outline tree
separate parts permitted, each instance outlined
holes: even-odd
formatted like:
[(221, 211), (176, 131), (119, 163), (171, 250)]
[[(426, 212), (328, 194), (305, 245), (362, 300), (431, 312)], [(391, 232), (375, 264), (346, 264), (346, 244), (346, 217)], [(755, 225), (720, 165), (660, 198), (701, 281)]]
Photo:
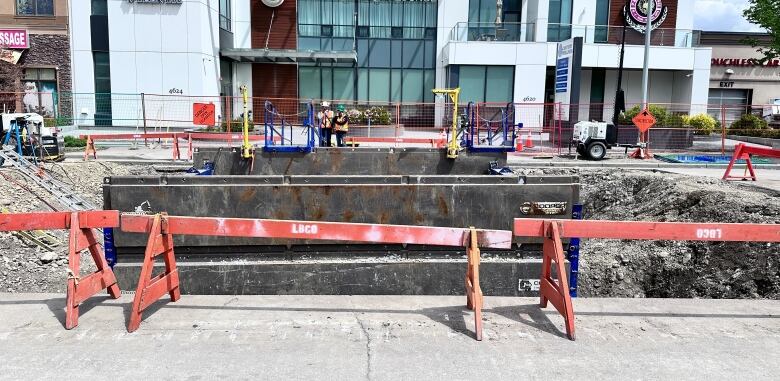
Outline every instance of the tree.
[(750, 22), (760, 26), (766, 30), (770, 35), (770, 39), (769, 43), (759, 43), (755, 38), (749, 38), (745, 41), (752, 46), (758, 48), (758, 52), (763, 54), (762, 63), (772, 59), (780, 57), (780, 0), (749, 0), (749, 4), (743, 13), (744, 17)]

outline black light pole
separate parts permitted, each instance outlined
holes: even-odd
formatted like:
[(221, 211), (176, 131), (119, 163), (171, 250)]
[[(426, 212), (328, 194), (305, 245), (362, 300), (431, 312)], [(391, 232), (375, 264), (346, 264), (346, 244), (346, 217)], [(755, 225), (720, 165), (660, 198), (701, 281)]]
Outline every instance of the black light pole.
[(614, 108), (613, 123), (617, 127), (620, 113), (625, 111), (625, 95), (622, 87), (622, 83), (624, 67), (624, 63), (625, 45), (627, 24), (626, 20), (629, 3), (629, 0), (627, 0), (622, 14), (622, 22), (623, 20), (621, 46), (619, 58), (619, 62), (617, 86)]

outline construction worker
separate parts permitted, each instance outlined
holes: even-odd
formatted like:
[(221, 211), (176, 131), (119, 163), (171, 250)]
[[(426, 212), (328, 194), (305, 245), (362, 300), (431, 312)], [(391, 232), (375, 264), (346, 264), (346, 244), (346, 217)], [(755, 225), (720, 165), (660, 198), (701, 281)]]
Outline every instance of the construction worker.
[(345, 138), (348, 131), (349, 125), (349, 118), (346, 112), (345, 106), (341, 104), (337, 106), (337, 112), (334, 120), (337, 144), (338, 147), (346, 147)]
[(330, 103), (324, 100), (321, 104), (321, 111), (317, 115), (317, 117), (320, 121), (320, 147), (332, 147), (332, 137), (334, 113), (330, 108)]

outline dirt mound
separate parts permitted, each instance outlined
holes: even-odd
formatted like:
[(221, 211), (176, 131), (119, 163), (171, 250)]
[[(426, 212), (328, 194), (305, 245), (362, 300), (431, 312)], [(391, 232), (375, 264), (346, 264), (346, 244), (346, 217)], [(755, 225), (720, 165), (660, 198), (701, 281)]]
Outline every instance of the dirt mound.
[[(754, 243), (588, 240), (582, 244), (579, 288), (582, 296), (752, 298), (765, 298), (780, 299), (780, 244)], [(586, 219), (600, 219), (634, 221), (726, 222), (780, 223), (780, 192), (773, 192), (708, 178), (637, 171), (584, 171), (580, 173), (582, 181), (582, 198)]]
[[(51, 250), (41, 248), (31, 240), (16, 233), (0, 233), (0, 292), (64, 292), (66, 287), (67, 270), (67, 232), (62, 231), (45, 232), (43, 239)], [(92, 162), (68, 162), (45, 164), (46, 169), (55, 177), (70, 185), (74, 191), (82, 195), (99, 207), (103, 205), (101, 188), (104, 176), (154, 173), (153, 167), (146, 165), (125, 165), (114, 163)], [(0, 212), (27, 212), (61, 210), (66, 210), (53, 196), (17, 171), (10, 169), (0, 169)], [(82, 273), (94, 271), (91, 256), (87, 253), (82, 253)]]

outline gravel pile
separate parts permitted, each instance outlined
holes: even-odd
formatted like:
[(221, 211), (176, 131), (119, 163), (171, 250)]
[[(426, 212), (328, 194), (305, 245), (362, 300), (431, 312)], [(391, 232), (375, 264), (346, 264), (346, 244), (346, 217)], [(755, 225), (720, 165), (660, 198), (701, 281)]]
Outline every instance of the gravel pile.
[[(596, 240), (587, 240), (582, 245), (580, 271), (580, 293), (584, 296), (614, 297), (729, 298), (763, 298), (780, 299), (780, 245), (763, 243), (738, 243)], [(582, 171), (581, 176), (583, 186), (581, 198), (584, 205), (586, 219), (741, 223), (780, 223), (780, 192), (773, 192), (726, 182), (717, 179), (636, 171)]]
[[(0, 233), (0, 292), (65, 292), (67, 276), (67, 243), (68, 235), (66, 231), (50, 231), (43, 234), (43, 239), (53, 250), (43, 249), (27, 238), (20, 237), (18, 233)], [(74, 162), (72, 163), (45, 164), (50, 174), (71, 185), (74, 190), (87, 197), (98, 207), (102, 206), (102, 192), (101, 187), (104, 176), (142, 174), (153, 173), (151, 166), (132, 166), (113, 163), (91, 162)], [(8, 168), (1, 168), (0, 173), (0, 212), (24, 212), (66, 210), (54, 198), (20, 173)], [(86, 274), (95, 270), (94, 264), (88, 251), (81, 254), (82, 274)]]
[[(582, 244), (580, 272), (580, 295), (607, 297), (664, 297), (763, 298), (780, 299), (780, 245), (760, 243), (712, 243), (653, 241), (588, 240)], [(529, 175), (579, 175), (582, 183), (581, 200), (585, 206), (585, 219), (709, 222), (729, 222), (780, 223), (780, 192), (764, 191), (714, 179), (653, 172), (597, 169), (589, 170), (546, 168), (521, 171)], [(52, 231), (51, 244), (55, 250), (44, 250), (12, 234), (0, 232), (0, 292), (64, 292), (67, 266), (67, 233)], [(102, 205), (101, 185), (105, 176), (156, 174), (152, 166), (98, 162), (47, 164), (47, 170), (98, 205)], [(45, 192), (34, 187), (19, 174), (9, 169), (0, 169), (0, 207), (12, 212), (47, 211), (62, 207)], [(82, 254), (83, 272), (93, 271), (89, 254)], [(28, 190), (14, 183), (27, 184)]]

